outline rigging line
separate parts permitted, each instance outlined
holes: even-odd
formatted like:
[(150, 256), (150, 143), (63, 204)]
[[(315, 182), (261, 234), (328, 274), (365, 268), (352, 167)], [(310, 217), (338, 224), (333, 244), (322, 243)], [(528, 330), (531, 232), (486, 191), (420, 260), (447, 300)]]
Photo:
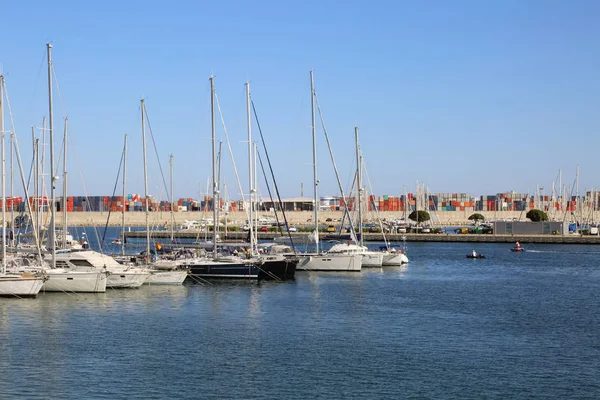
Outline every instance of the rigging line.
[[(327, 132), (324, 121), (316, 90), (314, 94), (315, 98), (317, 107), (320, 119), (325, 136), (335, 173), (344, 204), (345, 209), (348, 210), (348, 207), (345, 194), (341, 185), (339, 174), (335, 161)], [(350, 219), (350, 224), (351, 236), (355, 237), (356, 233), (352, 222)]]
[[(245, 198), (243, 190), (241, 186), (239, 175), (231, 146), (224, 119), (216, 91), (215, 90), (214, 96), (217, 107), (223, 128), (228, 148), (232, 161), (234, 171), (242, 199), (242, 202), (245, 203)], [(249, 210), (247, 207), (245, 211), (247, 219), (249, 220)]]
[[(16, 137), (15, 126), (12, 112), (5, 81), (3, 86), (6, 102), (7, 107), (9, 112), (9, 117), (11, 124), (11, 134), (14, 140), (14, 144), (17, 157), (17, 161), (19, 166), (23, 188), (25, 192), (25, 196), (27, 204), (27, 208), (29, 209), (29, 215), (30, 221), (33, 221), (33, 213), (32, 213), (30, 200), (24, 177), (25, 176), (19, 150), (17, 136)], [(41, 254), (40, 243), (38, 234), (37, 227), (33, 226), (32, 228), (38, 253), (39, 259), (42, 260)]]
[[(382, 221), (380, 217), (379, 211), (378, 207), (374, 207), (374, 198), (372, 202), (373, 203), (372, 207), (375, 211), (376, 216), (381, 230), (385, 245), (388, 251), (390, 250), (389, 242), (388, 241), (385, 234)], [(366, 163), (363, 157), (362, 163), (364, 167), (364, 171), (367, 178), (367, 181), (369, 185), (370, 192), (373, 193), (372, 185), (370, 179), (367, 168), (366, 167)], [(369, 199), (369, 204), (371, 203), (371, 199)]]
[[(288, 236), (291, 242), (292, 247), (295, 253), (296, 252), (292, 237), (289, 231), (289, 227), (287, 219), (275, 177), (270, 159), (260, 124), (256, 110), (253, 100), (251, 100), (251, 104), (263, 146), (265, 154), (271, 175), (281, 211), (283, 216), (284, 222), (288, 232)], [(279, 227), (279, 222), (275, 206), (275, 214), (279, 229), (281, 233), (281, 227)], [(271, 195), (269, 189), (269, 194), (273, 202), (273, 199)], [(265, 174), (263, 167), (263, 175)], [(262, 160), (261, 162), (261, 168), (262, 166)], [(267, 182), (267, 188), (269, 188)]]
[(29, 106), (29, 112), (31, 113), (33, 106), (34, 101), (36, 94), (39, 80), (42, 70), (42, 68), (46, 59), (46, 55), (47, 53), (46, 49), (44, 49), (43, 54), (38, 71), (34, 85), (34, 89), (31, 100)]
[(67, 117), (67, 113), (66, 106), (63, 100), (55, 70), (53, 62), (51, 66), (52, 72), (52, 76), (53, 76), (57, 91), (60, 101), (62, 108), (63, 113), (63, 117)]
[(170, 198), (162, 166), (160, 160), (155, 140), (150, 123), (148, 114), (147, 109), (144, 102), (144, 111), (148, 128), (150, 135), (158, 164), (161, 175), (162, 181), (167, 194), (167, 197)]
[[(119, 178), (121, 174), (121, 169), (123, 165), (124, 154), (124, 150), (123, 149), (116, 178), (115, 183), (113, 190), (112, 196), (114, 197), (116, 192), (117, 186), (119, 182)], [(105, 239), (110, 218), (112, 210), (110, 208), (108, 214), (102, 237), (101, 246), (103, 246), (105, 242)], [(123, 210), (125, 207), (124, 202), (124, 198), (121, 203), (122, 203)]]
[[(88, 210), (83, 209), (83, 213), (84, 212), (92, 211), (90, 205), (90, 198), (82, 168), (81, 167), (82, 164), (79, 161), (77, 152), (71, 151), (75, 160), (75, 164), (79, 167), (79, 172), (84, 193), (84, 200), (88, 209)], [(89, 228), (93, 231), (97, 241), (99, 243), (99, 247), (100, 253), (104, 253), (102, 243), (100, 242), (100, 238), (97, 227), (93, 226)], [(72, 135), (68, 135), (68, 140), (73, 141)], [(87, 230), (84, 226), (83, 230), (84, 234)]]
[[(274, 204), (274, 200), (271, 191), (269, 183), (267, 179), (264, 167), (260, 153), (261, 152), (257, 152), (258, 158), (264, 178), (265, 178), (265, 184), (267, 188), (268, 193), (272, 203)], [(282, 228), (281, 227), (279, 223), (278, 212), (277, 214), (277, 209), (278, 208), (274, 207), (276, 221), (277, 223), (277, 227), (281, 235), (283, 236)], [(290, 241), (291, 239), (291, 235), (289, 235), (290, 237)], [(287, 222), (286, 225), (287, 227)], [(292, 244), (293, 246), (293, 241)]]

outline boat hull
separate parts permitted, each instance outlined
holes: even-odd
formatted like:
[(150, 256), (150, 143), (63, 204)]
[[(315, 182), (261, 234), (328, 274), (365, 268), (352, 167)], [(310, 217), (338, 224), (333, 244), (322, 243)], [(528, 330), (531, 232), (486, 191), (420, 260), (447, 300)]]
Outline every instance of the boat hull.
[(325, 254), (323, 255), (309, 255), (301, 257), (296, 268), (297, 270), (304, 271), (343, 271), (341, 272), (353, 271), (357, 272), (362, 270), (362, 254), (341, 254), (329, 255)]
[(383, 254), (381, 253), (375, 253), (367, 252), (362, 255), (362, 267), (378, 268), (382, 266), (383, 262)]
[(262, 265), (261, 263), (258, 278), (260, 280), (278, 280), (282, 281), (295, 279), (295, 273), (299, 259), (295, 258), (278, 257), (277, 259), (270, 260), (266, 259)]
[(23, 277), (19, 275), (0, 275), (0, 296), (5, 297), (36, 297), (45, 282), (42, 278), (30, 277)]
[(93, 293), (102, 293), (106, 292), (107, 281), (108, 281), (106, 272), (83, 272), (46, 270), (46, 272), (48, 279), (43, 285), (41, 291), (46, 292), (70, 292)]
[(111, 272), (109, 276), (108, 275), (107, 287), (115, 289), (128, 288), (138, 288), (146, 282), (150, 275), (149, 273), (144, 273), (124, 271), (125, 272)]
[(146, 280), (144, 284), (153, 285), (182, 285), (188, 275), (188, 271), (184, 270), (165, 271), (161, 270), (154, 271), (150, 271), (150, 274)]
[(218, 279), (231, 280), (235, 279), (254, 280), (258, 280), (259, 268), (257, 264), (252, 262), (252, 263), (241, 262), (237, 263), (213, 262), (203, 262), (201, 263), (188, 264), (186, 265), (189, 269), (189, 275), (191, 279), (197, 278), (200, 279)]
[(400, 266), (409, 262), (407, 256), (401, 253), (386, 253), (388, 254), (384, 254), (382, 266)]

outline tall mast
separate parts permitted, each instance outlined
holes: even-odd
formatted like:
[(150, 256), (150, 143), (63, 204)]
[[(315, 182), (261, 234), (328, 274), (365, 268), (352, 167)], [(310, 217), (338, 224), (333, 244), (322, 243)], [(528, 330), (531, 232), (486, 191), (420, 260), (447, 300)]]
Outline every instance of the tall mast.
[(356, 125), (354, 129), (355, 131), (356, 157), (357, 161), (357, 181), (358, 213), (358, 223), (359, 241), (359, 245), (363, 247), (363, 240), (362, 217), (362, 207), (361, 203), (362, 189), (362, 170), (361, 161), (359, 148), (358, 133), (358, 128)]
[(145, 108), (144, 99), (141, 99), (141, 113), (142, 125), (141, 123), (142, 131), (143, 155), (144, 184), (145, 198), (145, 213), (146, 235), (146, 256), (150, 262), (150, 241), (149, 218), (148, 189), (147, 178), (147, 170), (146, 149), (145, 126)]
[(125, 253), (125, 222), (126, 200), (127, 200), (126, 193), (126, 164), (127, 142), (127, 134), (125, 134), (124, 139), (123, 164), (123, 173), (122, 198), (123, 196), (122, 205), (122, 209), (121, 244), (121, 254), (124, 255)]
[(225, 209), (224, 212), (225, 217), (224, 222), (224, 234), (225, 238), (227, 237), (228, 227), (228, 217), (229, 211), (227, 193), (227, 187), (225, 183), (223, 184), (224, 196), (224, 205)]
[(10, 195), (12, 199), (11, 214), (11, 231), (13, 240), (16, 239), (14, 235), (15, 231), (14, 230), (14, 209), (15, 205), (14, 196), (14, 182), (13, 163), (14, 141), (14, 136), (11, 129), (10, 142), (10, 165), (11, 163), (10, 171), (10, 177), (11, 193)]
[(62, 203), (63, 217), (63, 225), (62, 246), (63, 250), (67, 248), (66, 242), (67, 228), (67, 207), (66, 209), (67, 201), (67, 143), (68, 121), (68, 116), (65, 119), (63, 142), (64, 141), (63, 148), (64, 146), (63, 171), (63, 199)]
[(245, 83), (246, 89), (247, 117), (247, 125), (248, 147), (248, 169), (249, 173), (248, 177), (249, 181), (249, 218), (248, 222), (250, 241), (250, 249), (252, 256), (254, 252), (254, 230), (253, 209), (255, 188), (253, 186), (253, 181), (252, 142), (251, 119), (250, 87), (248, 82)]
[[(219, 148), (217, 156), (217, 183), (216, 185), (218, 194), (220, 194), (221, 172), (221, 156), (222, 142), (219, 142)], [(214, 206), (216, 210), (216, 218), (214, 222), (214, 228), (216, 231), (217, 238), (219, 230), (220, 210), (220, 196), (216, 196), (219, 198), (215, 200)]]
[(212, 203), (213, 207), (213, 257), (216, 258), (217, 256), (217, 206), (217, 198), (218, 192), (216, 179), (215, 150), (215, 120), (214, 97), (214, 77), (212, 76), (210, 77), (211, 99), (211, 132), (212, 142), (211, 146), (212, 150), (212, 175), (213, 195), (213, 199)]
[(170, 155), (169, 161), (170, 165), (170, 201), (171, 205), (170, 209), (171, 229), (170, 238), (172, 244), (174, 240), (174, 227), (173, 198), (173, 155)]
[(2, 171), (1, 184), (2, 208), (2, 263), (0, 273), (2, 274), (6, 274), (6, 212), (5, 183), (5, 143), (4, 120), (4, 107), (3, 103), (4, 89), (4, 75), (0, 74), (0, 127), (1, 153)]
[(52, 257), (52, 268), (56, 268), (56, 253), (55, 230), (55, 185), (54, 162), (54, 152), (53, 129), (52, 93), (52, 65), (51, 52), (52, 46), (49, 42), (47, 45), (48, 81), (49, 109), (49, 130), (50, 152), (50, 168), (51, 190), (50, 202), (51, 212), (51, 220), (50, 233)]
[[(254, 189), (255, 195), (254, 206), (256, 207), (255, 220), (255, 230), (254, 232), (255, 236), (254, 241), (254, 246), (256, 246), (256, 251), (258, 251), (258, 231), (259, 209), (259, 199), (260, 201), (258, 190), (257, 167), (256, 169), (257, 163), (257, 144), (255, 141), (253, 144), (253, 151), (254, 157), (253, 161), (254, 167)], [(253, 250), (251, 254), (256, 254)]]
[(318, 238), (319, 234), (318, 229), (318, 213), (319, 209), (318, 198), (318, 194), (317, 165), (316, 156), (317, 158), (316, 149), (316, 130), (315, 113), (314, 96), (315, 98), (313, 72), (311, 69), (310, 73), (311, 87), (311, 127), (312, 131), (313, 151), (313, 168), (314, 200), (314, 220), (316, 245), (316, 253), (319, 253), (319, 242)]

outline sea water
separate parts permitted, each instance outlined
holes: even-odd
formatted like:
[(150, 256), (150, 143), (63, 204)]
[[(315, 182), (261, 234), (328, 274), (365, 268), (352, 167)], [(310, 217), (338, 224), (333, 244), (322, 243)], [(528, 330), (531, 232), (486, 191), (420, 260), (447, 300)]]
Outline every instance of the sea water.
[[(212, 284), (163, 287), (143, 287), (137, 290), (110, 290), (102, 294), (41, 293), (36, 299), (0, 299), (0, 399), (54, 398), (67, 399), (387, 399), (412, 398), (497, 399), (518, 398), (600, 398), (600, 247), (579, 245), (531, 245), (525, 253), (510, 253), (508, 244), (408, 243), (408, 266), (366, 270), (356, 273), (297, 273), (296, 281), (286, 282)], [(485, 255), (486, 259), (465, 259), (473, 249)]]

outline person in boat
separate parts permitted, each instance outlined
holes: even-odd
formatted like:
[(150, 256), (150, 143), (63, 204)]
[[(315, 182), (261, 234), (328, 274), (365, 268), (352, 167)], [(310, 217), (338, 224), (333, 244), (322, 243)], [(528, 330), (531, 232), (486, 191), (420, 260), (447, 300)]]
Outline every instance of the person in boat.
[(473, 248), (472, 255), (473, 257), (477, 257), (477, 253)]
[(515, 245), (515, 247), (518, 251), (519, 250), (521, 249), (520, 243), (517, 241)]

